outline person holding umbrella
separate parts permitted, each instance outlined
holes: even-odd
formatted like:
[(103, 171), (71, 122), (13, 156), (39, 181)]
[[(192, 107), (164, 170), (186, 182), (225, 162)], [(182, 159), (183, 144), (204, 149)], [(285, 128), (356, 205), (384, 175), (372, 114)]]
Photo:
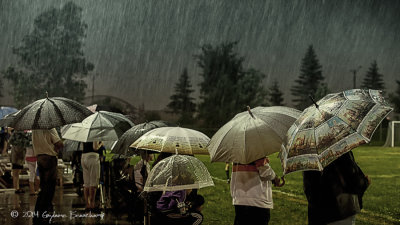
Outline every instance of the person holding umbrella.
[(87, 142), (83, 143), (83, 152), (81, 162), (83, 170), (84, 190), (84, 196), (86, 204), (86, 210), (95, 209), (95, 199), (97, 188), (99, 184), (100, 174), (100, 157), (102, 154), (101, 145), (97, 142)]
[(354, 159), (353, 153), (351, 151), (346, 153), (324, 168), (323, 173), (319, 171), (303, 171), (303, 177), (304, 191), (308, 201), (308, 219), (309, 225), (317, 225), (326, 224), (335, 225), (355, 224), (355, 216), (362, 208), (362, 197), (371, 182), (369, 178), (362, 171), (358, 166)]
[(53, 207), (52, 202), (54, 196), (57, 176), (57, 156), (59, 149), (62, 149), (63, 143), (58, 134), (55, 128), (47, 130), (32, 130), (32, 141), (34, 152), (37, 157), (37, 164), (39, 172), (40, 184), (40, 192), (39, 192), (35, 207), (35, 211), (38, 212), (38, 216), (34, 218), (34, 224), (39, 224), (43, 223), (43, 218), (41, 216), (44, 211), (50, 212), (53, 211)]
[(270, 211), (273, 207), (272, 192), (272, 183), (277, 187), (282, 187), (284, 184), (284, 180), (282, 177), (282, 182), (275, 174), (274, 170), (269, 166), (269, 159), (265, 157), (248, 164), (244, 164), (234, 163), (232, 169), (231, 194), (235, 208), (235, 216), (234, 225), (241, 225), (248, 224), (251, 219), (252, 224), (267, 225), (270, 219)]

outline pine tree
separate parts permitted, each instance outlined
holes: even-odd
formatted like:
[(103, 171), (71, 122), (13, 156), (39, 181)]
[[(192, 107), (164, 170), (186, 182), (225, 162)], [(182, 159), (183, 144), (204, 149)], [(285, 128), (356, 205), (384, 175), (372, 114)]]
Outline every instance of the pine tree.
[(274, 80), (272, 84), (269, 88), (269, 94), (268, 92), (269, 99), (269, 103), (273, 106), (283, 106), (283, 94), (280, 89), (279, 86), (278, 81), (276, 80)]
[(190, 124), (193, 120), (193, 115), (196, 109), (196, 104), (193, 102), (194, 98), (190, 96), (193, 91), (192, 86), (189, 79), (188, 73), (186, 68), (185, 68), (179, 79), (178, 83), (176, 83), (175, 88), (175, 93), (170, 98), (171, 102), (167, 106), (171, 111), (171, 112), (179, 115), (180, 117), (178, 121), (181, 124)]
[(379, 70), (376, 60), (374, 60), (371, 64), (371, 66), (367, 72), (366, 76), (365, 76), (361, 87), (365, 89), (371, 89), (380, 90), (384, 91), (385, 87), (384, 86), (383, 75), (378, 72)]
[(252, 106), (256, 106), (265, 104), (266, 98), (266, 92), (262, 85), (262, 81), (265, 75), (257, 70), (250, 68), (245, 70), (243, 67), (244, 58), (238, 55), (234, 50), (238, 42), (231, 42), (222, 44), (217, 46), (205, 45), (201, 46), (201, 53), (196, 56), (197, 62), (201, 70), (200, 76), (204, 79), (200, 84), (200, 97), (201, 101), (198, 108), (199, 115), (198, 117), (204, 121), (204, 125), (210, 127), (220, 127), (229, 120), (237, 113), (245, 110), (247, 105)]
[(93, 70), (94, 65), (86, 61), (83, 51), (83, 41), (86, 35), (87, 24), (82, 21), (82, 9), (72, 2), (69, 2), (60, 8), (50, 8), (39, 15), (35, 18), (32, 31), (24, 37), (20, 45), (12, 50), (17, 57), (19, 63), (15, 66), (11, 66), (3, 72), (5, 78), (9, 80), (14, 87), (14, 100), (17, 106), (21, 107), (39, 98), (45, 97), (45, 90), (52, 96), (61, 96), (70, 98), (78, 101), (83, 99), (85, 95), (86, 82), (84, 80), (89, 71)]
[(315, 99), (317, 91), (324, 79), (321, 68), (323, 67), (320, 65), (312, 45), (310, 45), (302, 61), (299, 78), (295, 82), (296, 84), (292, 86), (291, 91), (295, 105), (297, 108), (302, 110), (311, 105), (312, 103), (311, 98), (310, 100), (309, 95), (313, 96)]

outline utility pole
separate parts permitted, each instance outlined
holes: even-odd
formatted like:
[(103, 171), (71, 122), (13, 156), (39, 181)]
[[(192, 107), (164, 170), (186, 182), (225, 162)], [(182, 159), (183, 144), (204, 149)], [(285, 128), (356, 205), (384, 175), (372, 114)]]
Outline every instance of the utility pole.
[[(91, 95), (92, 100), (91, 101), (93, 105), (94, 102), (94, 88), (95, 84), (94, 86), (95, 82), (95, 74), (93, 74), (92, 81), (92, 97)], [(98, 75), (97, 73), (96, 75)]]
[(363, 67), (360, 66), (356, 69), (351, 70), (349, 71), (353, 73), (353, 89), (356, 89), (357, 88), (356, 85), (357, 87), (356, 82), (356, 74), (358, 71), (359, 70)]

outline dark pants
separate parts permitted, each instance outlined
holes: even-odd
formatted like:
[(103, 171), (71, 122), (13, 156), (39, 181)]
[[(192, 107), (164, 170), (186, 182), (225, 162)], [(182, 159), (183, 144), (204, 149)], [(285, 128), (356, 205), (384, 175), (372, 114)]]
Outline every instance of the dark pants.
[(46, 210), (50, 214), (53, 210), (52, 200), (54, 196), (56, 184), (57, 174), (57, 159), (55, 156), (45, 155), (37, 155), (37, 162), (38, 166), (40, 181), (40, 192), (39, 192), (35, 207), (35, 212), (39, 213), (37, 218), (36, 216), (33, 221), (36, 224), (41, 224), (43, 221), (42, 215)]
[(270, 217), (270, 209), (251, 206), (239, 205), (235, 205), (235, 218), (234, 225), (245, 225), (249, 224), (256, 225), (266, 225), (269, 223)]

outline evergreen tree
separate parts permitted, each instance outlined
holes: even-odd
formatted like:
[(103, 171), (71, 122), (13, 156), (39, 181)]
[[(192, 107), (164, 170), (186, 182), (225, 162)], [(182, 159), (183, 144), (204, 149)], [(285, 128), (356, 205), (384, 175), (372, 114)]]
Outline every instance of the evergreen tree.
[(23, 106), (39, 98), (45, 97), (45, 90), (52, 96), (61, 96), (73, 99), (78, 101), (83, 99), (85, 95), (86, 82), (82, 79), (94, 68), (93, 64), (86, 61), (82, 48), (87, 26), (82, 20), (82, 9), (72, 2), (67, 2), (61, 9), (51, 8), (45, 11), (35, 18), (32, 32), (26, 35), (23, 39), (21, 45), (13, 49), (13, 53), (17, 56), (19, 60), (17, 66), (11, 66), (5, 71), (3, 71), (4, 77), (10, 81), (14, 87), (14, 100), (18, 108)]
[(192, 86), (189, 79), (188, 73), (186, 68), (185, 68), (179, 79), (178, 83), (176, 83), (175, 88), (175, 93), (170, 97), (171, 101), (167, 106), (171, 111), (171, 112), (179, 115), (180, 117), (178, 121), (181, 124), (188, 124), (193, 122), (193, 115), (196, 109), (196, 105), (193, 101), (195, 99), (190, 96), (193, 91)]
[(296, 84), (291, 88), (291, 92), (294, 97), (293, 101), (298, 109), (303, 110), (312, 104), (312, 102), (308, 95), (312, 95), (315, 99), (317, 91), (324, 79), (321, 68), (323, 67), (320, 65), (312, 45), (310, 45), (307, 51), (305, 56), (302, 61), (299, 78), (295, 80)]
[(237, 42), (223, 44), (215, 47), (208, 45), (202, 45), (200, 54), (196, 56), (198, 65), (201, 69), (201, 75), (203, 80), (200, 84), (200, 97), (201, 101), (198, 108), (199, 114), (199, 118), (203, 120), (205, 125), (209, 127), (219, 127), (228, 121), (237, 113), (245, 110), (247, 105), (252, 106), (256, 106), (264, 104), (266, 99), (266, 93), (262, 85), (262, 81), (265, 75), (254, 69), (243, 69), (244, 58), (238, 55), (234, 50)]
[(273, 106), (283, 106), (283, 94), (280, 89), (279, 86), (278, 81), (276, 80), (274, 80), (272, 84), (269, 88), (269, 94), (268, 92), (269, 99), (269, 103)]
[(394, 110), (395, 112), (400, 113), (400, 80), (396, 80), (397, 86), (396, 92), (390, 95), (390, 100), (393, 104), (395, 109)]
[(385, 87), (384, 86), (383, 75), (378, 72), (379, 68), (378, 68), (376, 60), (371, 63), (371, 66), (367, 72), (366, 76), (365, 76), (361, 87), (365, 89), (371, 89), (380, 90), (384, 91)]

